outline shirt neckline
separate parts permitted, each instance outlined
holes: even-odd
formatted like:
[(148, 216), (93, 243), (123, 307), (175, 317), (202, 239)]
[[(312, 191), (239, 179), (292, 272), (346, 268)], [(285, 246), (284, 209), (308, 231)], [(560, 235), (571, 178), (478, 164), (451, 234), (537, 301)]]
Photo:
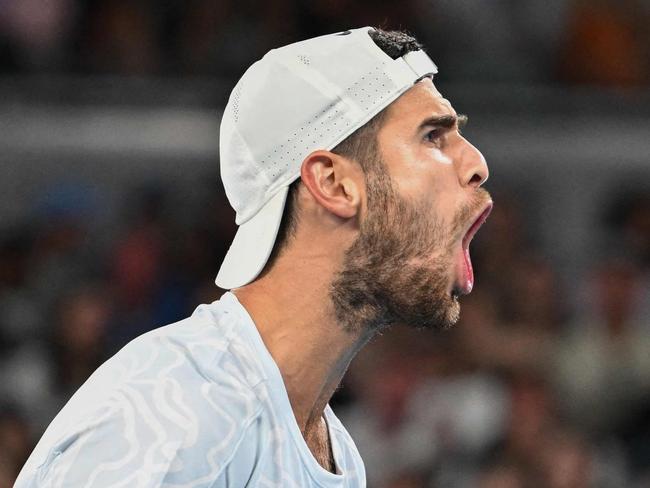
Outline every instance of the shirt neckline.
[(327, 427), (332, 450), (332, 454), (337, 473), (333, 473), (321, 466), (311, 452), (301, 432), (292, 409), (284, 381), (278, 366), (268, 350), (252, 318), (246, 309), (232, 292), (226, 292), (221, 299), (232, 303), (238, 311), (243, 323), (247, 326), (248, 334), (255, 348), (259, 354), (257, 359), (262, 362), (265, 371), (268, 375), (267, 379), (272, 385), (268, 393), (276, 405), (289, 432), (301, 455), (303, 462), (313, 479), (321, 484), (341, 483), (345, 476), (341, 469), (341, 450), (335, 434), (335, 415), (330, 406), (326, 405), (324, 412), (324, 417)]

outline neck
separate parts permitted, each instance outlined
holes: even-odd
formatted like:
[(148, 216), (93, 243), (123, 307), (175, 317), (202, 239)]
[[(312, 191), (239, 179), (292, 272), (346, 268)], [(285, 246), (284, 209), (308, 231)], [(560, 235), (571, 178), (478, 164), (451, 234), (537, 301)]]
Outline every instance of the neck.
[(295, 417), (303, 434), (308, 434), (319, 427), (324, 409), (338, 386), (351, 360), (373, 334), (368, 331), (346, 331), (337, 323), (329, 294), (329, 287), (332, 278), (331, 263), (320, 266), (309, 266), (308, 272), (302, 274), (293, 263), (297, 260), (279, 257), (271, 271), (251, 284), (233, 291), (238, 299), (252, 317), (266, 346), (281, 372)]

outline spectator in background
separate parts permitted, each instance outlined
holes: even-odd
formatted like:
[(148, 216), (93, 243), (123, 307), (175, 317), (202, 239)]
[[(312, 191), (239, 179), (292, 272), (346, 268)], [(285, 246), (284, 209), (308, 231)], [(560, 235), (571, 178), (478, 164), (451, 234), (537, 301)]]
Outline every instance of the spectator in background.
[(162, 54), (156, 35), (156, 26), (157, 12), (144, 2), (132, 2), (125, 0), (110, 0), (99, 2), (92, 2), (87, 6), (85, 24), (79, 35), (81, 40), (80, 47), (80, 57), (87, 68), (98, 73), (118, 73), (130, 75), (139, 75), (155, 73), (160, 70)]
[(634, 188), (616, 197), (605, 217), (604, 221), (606, 234), (604, 234), (605, 246), (610, 254), (624, 257), (637, 267), (639, 274), (638, 306), (633, 320), (645, 324), (644, 327), (649, 327), (650, 307), (650, 193), (624, 181), (620, 185), (626, 188), (630, 187)]
[(588, 488), (595, 486), (597, 470), (594, 465), (595, 461), (590, 447), (585, 440), (578, 435), (567, 430), (560, 430), (556, 432), (546, 433), (541, 440), (540, 455), (541, 481), (549, 488)]
[(45, 327), (42, 307), (34, 292), (28, 285), (28, 272), (33, 256), (33, 231), (26, 226), (13, 229), (5, 229), (2, 233), (3, 238), (0, 244), (0, 346), (1, 356), (5, 356), (8, 351), (38, 337)]
[(37, 71), (49, 71), (65, 68), (69, 51), (69, 42), (77, 9), (77, 3), (73, 0), (3, 0), (0, 6), (0, 74), (7, 66), (18, 70)]
[(52, 307), (61, 295), (61, 290), (68, 290), (87, 280), (91, 279), (102, 271), (96, 256), (97, 236), (90, 233), (90, 224), (96, 216), (98, 195), (93, 187), (71, 179), (56, 182), (35, 196), (35, 204), (31, 218), (35, 225), (34, 241), (25, 286), (31, 289), (40, 305), (46, 308)]
[(509, 464), (504, 463), (490, 466), (481, 472), (477, 480), (477, 486), (480, 488), (524, 488), (526, 485), (526, 477), (517, 467)]
[(29, 420), (32, 426), (38, 431), (42, 430), (73, 393), (87, 378), (105, 358), (105, 336), (111, 315), (111, 308), (106, 299), (107, 293), (102, 287), (93, 287), (91, 283), (86, 283), (79, 289), (62, 293), (58, 303), (50, 310), (48, 323), (52, 328), (48, 334), (14, 349), (2, 360), (1, 389), (4, 398), (10, 399)]
[(631, 257), (641, 268), (646, 275), (650, 273), (650, 193), (641, 192), (631, 192), (627, 194), (623, 202), (619, 204), (618, 208), (612, 211), (613, 226), (618, 232), (619, 240)]
[(33, 447), (33, 443), (32, 432), (28, 422), (18, 410), (5, 405), (0, 407), (0, 488), (10, 488), (21, 467), (27, 459)]
[(558, 338), (552, 361), (554, 372), (553, 379), (564, 409), (575, 424), (602, 434), (612, 434), (626, 417), (627, 413), (643, 400), (650, 389), (650, 330), (646, 324), (634, 323), (634, 312), (640, 298), (640, 274), (637, 268), (628, 262), (617, 260), (606, 260), (595, 269), (589, 282), (591, 293), (589, 310), (593, 313), (578, 318), (565, 336)]
[(163, 237), (169, 225), (165, 217), (167, 209), (165, 192), (157, 187), (137, 188), (130, 196), (129, 203), (125, 208), (128, 221), (127, 228), (114, 245), (113, 256), (112, 278), (118, 302), (129, 310), (148, 304), (155, 289), (164, 274), (164, 260), (166, 256), (166, 245)]
[(650, 39), (647, 27), (650, 17), (650, 9), (646, 3), (630, 0), (573, 0), (571, 8), (565, 38), (560, 55), (560, 69), (561, 77), (569, 82), (618, 87), (640, 86), (650, 81)]
[(539, 479), (541, 475), (541, 467), (539, 463), (539, 456), (541, 452), (541, 444), (548, 432), (555, 427), (557, 421), (555, 403), (552, 392), (542, 377), (528, 373), (514, 373), (509, 382), (509, 413), (505, 426), (503, 439), (497, 444), (492, 457), (498, 460), (496, 465), (512, 465), (528, 479)]
[(183, 235), (173, 230), (174, 223), (170, 208), (169, 196), (160, 186), (149, 184), (134, 190), (125, 209), (128, 221), (122, 234), (115, 242), (112, 251), (110, 282), (116, 297), (117, 310), (112, 325), (110, 350), (115, 351), (132, 339), (164, 323), (172, 322), (181, 318), (190, 307), (188, 303), (191, 294), (190, 285), (182, 281), (183, 274), (179, 274), (174, 267), (175, 251), (171, 241), (163, 237), (167, 235)]
[(106, 358), (106, 336), (111, 317), (112, 309), (108, 298), (110, 295), (105, 287), (86, 284), (83, 288), (64, 295), (56, 308), (56, 328), (52, 344), (52, 361), (55, 365), (54, 390), (60, 408), (96, 369)]

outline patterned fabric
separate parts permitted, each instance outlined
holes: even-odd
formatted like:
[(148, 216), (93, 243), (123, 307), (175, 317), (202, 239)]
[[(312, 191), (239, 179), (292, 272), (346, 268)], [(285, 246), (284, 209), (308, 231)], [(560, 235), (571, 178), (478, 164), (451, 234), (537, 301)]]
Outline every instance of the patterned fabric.
[(18, 477), (15, 487), (282, 487), (365, 487), (365, 474), (362, 461), (352, 440), (329, 406), (324, 410), (337, 469), (336, 474), (323, 469), (312, 456), (299, 430), (279, 371), (248, 314), (231, 292), (218, 301), (198, 308), (190, 318), (148, 333), (134, 340), (98, 369), (76, 393), (49, 426)]

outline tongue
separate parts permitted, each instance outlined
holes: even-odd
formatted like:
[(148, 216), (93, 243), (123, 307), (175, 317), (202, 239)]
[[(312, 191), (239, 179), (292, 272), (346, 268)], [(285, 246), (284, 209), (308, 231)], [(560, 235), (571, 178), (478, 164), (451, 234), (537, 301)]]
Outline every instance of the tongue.
[(458, 280), (457, 287), (461, 294), (469, 294), (472, 290), (474, 282), (474, 278), (472, 265), (469, 250), (461, 248), (460, 252), (457, 255), (457, 276)]

